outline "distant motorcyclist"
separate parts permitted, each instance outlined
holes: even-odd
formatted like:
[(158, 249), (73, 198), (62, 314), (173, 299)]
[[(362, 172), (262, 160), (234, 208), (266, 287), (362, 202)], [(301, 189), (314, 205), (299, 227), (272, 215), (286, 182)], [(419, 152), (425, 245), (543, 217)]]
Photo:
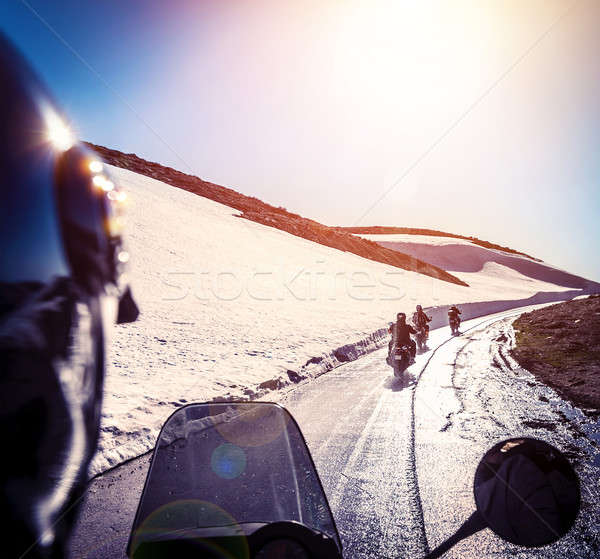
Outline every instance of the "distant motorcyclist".
[(458, 321), (458, 324), (460, 324), (460, 316), (461, 312), (458, 308), (458, 307), (454, 305), (450, 307), (448, 311), (448, 315), (449, 319)]
[(392, 335), (389, 348), (391, 353), (392, 348), (399, 348), (405, 345), (410, 346), (411, 355), (414, 360), (416, 353), (416, 344), (410, 337), (411, 334), (416, 334), (416, 331), (413, 327), (406, 323), (406, 314), (401, 312), (397, 314), (397, 321), (391, 325), (388, 330)]
[(461, 321), (460, 318), (461, 311), (454, 305), (449, 308), (448, 312), (448, 316), (449, 324), (451, 328), (453, 336), (459, 333), (458, 329)]
[(433, 319), (426, 314), (423, 310), (421, 305), (416, 305), (416, 311), (413, 315), (413, 322), (417, 328), (421, 328), (425, 329), (428, 335), (429, 327), (428, 323)]

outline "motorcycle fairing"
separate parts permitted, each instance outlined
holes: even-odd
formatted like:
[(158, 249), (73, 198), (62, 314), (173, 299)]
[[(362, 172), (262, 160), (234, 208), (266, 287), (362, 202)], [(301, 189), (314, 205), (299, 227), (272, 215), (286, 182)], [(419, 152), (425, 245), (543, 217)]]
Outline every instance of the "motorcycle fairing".
[(278, 404), (262, 403), (216, 403), (194, 404), (180, 408), (166, 421), (158, 438), (147, 478), (133, 525), (127, 552), (132, 557), (139, 545), (176, 534), (195, 533), (203, 537), (246, 536), (258, 527), (280, 522), (296, 522), (333, 540), (341, 553), (341, 544), (332, 514), (304, 439), (292, 416)]

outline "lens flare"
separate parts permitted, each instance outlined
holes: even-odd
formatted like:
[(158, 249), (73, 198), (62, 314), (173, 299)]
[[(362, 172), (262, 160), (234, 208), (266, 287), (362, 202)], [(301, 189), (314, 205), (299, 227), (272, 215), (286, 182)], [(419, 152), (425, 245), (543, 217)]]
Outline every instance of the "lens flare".
[(288, 414), (282, 414), (268, 406), (259, 406), (248, 409), (242, 403), (238, 406), (230, 403), (227, 407), (227, 411), (223, 412), (223, 404), (217, 403), (211, 406), (213, 416), (226, 419), (216, 422), (215, 427), (228, 442), (240, 447), (256, 447), (266, 445), (287, 433)]
[(223, 479), (234, 479), (243, 473), (246, 467), (246, 455), (243, 449), (233, 444), (226, 443), (217, 447), (213, 452), (211, 458), (211, 465), (213, 472)]

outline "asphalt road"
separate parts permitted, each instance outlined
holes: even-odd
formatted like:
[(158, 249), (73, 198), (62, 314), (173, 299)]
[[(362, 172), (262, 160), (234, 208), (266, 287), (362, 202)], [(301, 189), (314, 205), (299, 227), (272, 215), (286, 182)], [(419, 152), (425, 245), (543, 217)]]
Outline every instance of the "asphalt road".
[[(542, 438), (569, 452), (581, 477), (584, 507), (572, 532), (557, 544), (539, 549), (523, 549), (503, 542), (486, 530), (464, 541), (447, 554), (447, 558), (568, 557), (600, 557), (598, 468), (591, 465), (596, 451), (576, 422), (564, 419), (569, 406), (553, 400), (554, 394), (526, 373), (515, 373), (510, 367), (510, 358), (503, 353), (510, 322), (501, 318), (513, 315), (514, 311), (463, 323), (461, 336), (452, 339), (447, 328), (432, 331), (429, 343), (431, 350), (419, 355), (402, 380), (394, 379), (385, 361), (385, 348), (287, 392), (282, 401), (302, 428), (331, 505), (347, 558), (419, 558), (454, 532), (473, 510), (472, 481), (476, 466), (487, 449), (504, 438), (527, 435)], [(148, 454), (112, 470), (90, 483), (70, 557), (122, 558), (149, 462)]]

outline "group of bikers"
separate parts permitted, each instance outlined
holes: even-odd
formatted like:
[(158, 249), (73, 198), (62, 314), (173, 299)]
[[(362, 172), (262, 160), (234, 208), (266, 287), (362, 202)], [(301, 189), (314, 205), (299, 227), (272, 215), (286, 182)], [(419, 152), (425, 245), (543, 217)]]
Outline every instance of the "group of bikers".
[[(403, 346), (409, 346), (413, 361), (416, 354), (417, 349), (415, 340), (411, 339), (411, 335), (416, 336), (421, 334), (426, 342), (429, 332), (429, 323), (433, 319), (425, 313), (421, 305), (417, 305), (412, 317), (412, 325), (406, 322), (406, 314), (403, 312), (398, 312), (395, 323), (390, 323), (388, 331), (391, 335), (387, 354), (391, 354), (393, 348), (399, 348)], [(451, 328), (453, 324), (459, 325), (461, 312), (456, 305), (452, 305), (448, 311), (448, 318)]]

